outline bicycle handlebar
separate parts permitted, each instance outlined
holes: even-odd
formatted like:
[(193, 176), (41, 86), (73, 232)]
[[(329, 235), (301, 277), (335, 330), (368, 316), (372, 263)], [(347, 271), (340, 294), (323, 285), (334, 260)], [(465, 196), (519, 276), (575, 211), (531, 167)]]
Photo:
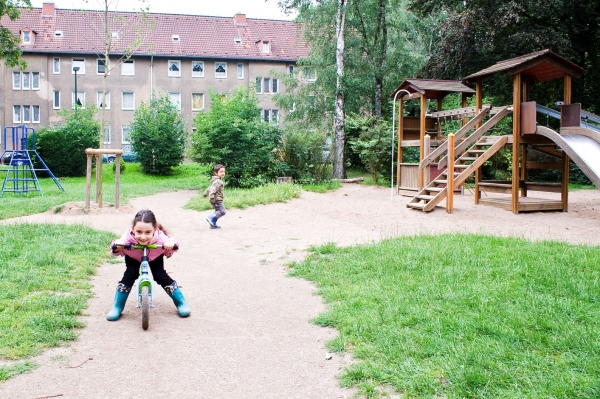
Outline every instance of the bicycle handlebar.
[[(164, 247), (163, 245), (159, 244), (140, 245), (138, 244), (118, 244), (115, 243), (111, 244), (111, 249), (114, 253), (116, 251), (118, 247), (129, 250), (132, 249), (142, 249), (146, 248), (151, 249), (163, 249)], [(178, 244), (175, 244), (172, 249), (174, 250), (178, 250)]]

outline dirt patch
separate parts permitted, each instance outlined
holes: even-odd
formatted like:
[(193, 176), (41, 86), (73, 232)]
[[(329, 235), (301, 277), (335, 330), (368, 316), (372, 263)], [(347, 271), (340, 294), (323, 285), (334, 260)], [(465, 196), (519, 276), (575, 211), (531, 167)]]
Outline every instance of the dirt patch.
[[(286, 263), (306, 257), (306, 247), (333, 242), (343, 246), (366, 243), (400, 235), (460, 232), (520, 237), (532, 240), (556, 240), (579, 244), (600, 245), (600, 191), (588, 190), (570, 193), (570, 212), (541, 212), (516, 215), (501, 209), (474, 205), (472, 193), (456, 197), (454, 213), (450, 215), (441, 207), (428, 214), (405, 208), (409, 198), (390, 195), (390, 189), (346, 184), (342, 189), (326, 194), (303, 192), (301, 197), (284, 204), (259, 205), (245, 210), (231, 209), (220, 222), (221, 230), (211, 230), (205, 220), (205, 214), (182, 208), (198, 191), (180, 191), (132, 200), (116, 213), (108, 207), (84, 215), (75, 209), (8, 220), (1, 223), (30, 222), (79, 223), (118, 234), (123, 233), (139, 208), (154, 209), (159, 221), (167, 226), (180, 241), (181, 250), (166, 262), (166, 269), (178, 282), (192, 309), (192, 316), (181, 320), (166, 293), (157, 293), (148, 331), (142, 331), (140, 314), (131, 295), (122, 317), (118, 322), (106, 322), (105, 315), (112, 303), (116, 284), (124, 270), (123, 263), (102, 265), (92, 280), (94, 297), (90, 300), (79, 339), (69, 345), (53, 349), (34, 359), (41, 366), (31, 373), (18, 376), (0, 386), (0, 398), (32, 398), (62, 394), (64, 398), (127, 398), (176, 396), (182, 398), (351, 398), (355, 392), (339, 387), (337, 377), (350, 360), (336, 355), (328, 361), (325, 343), (336, 335), (336, 330), (317, 327), (309, 321), (327, 308), (310, 282), (287, 276)], [(139, 385), (141, 376), (151, 383), (151, 392)]]
[(83, 215), (114, 214), (128, 214), (134, 211), (130, 205), (120, 205), (119, 208), (115, 208), (113, 203), (103, 203), (103, 207), (99, 207), (97, 203), (91, 201), (89, 208), (86, 208), (85, 202), (67, 202), (67, 203), (59, 205), (46, 212), (46, 213), (66, 215)]

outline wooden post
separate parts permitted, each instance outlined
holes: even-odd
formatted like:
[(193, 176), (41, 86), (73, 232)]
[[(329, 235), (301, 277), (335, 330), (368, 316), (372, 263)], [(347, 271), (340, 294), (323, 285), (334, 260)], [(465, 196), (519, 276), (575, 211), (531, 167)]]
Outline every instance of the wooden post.
[[(424, 95), (422, 95), (420, 105), (421, 105), (420, 116), (420, 157), (419, 162), (423, 161), (424, 155), (424, 141), (426, 129), (426, 121), (427, 101)], [(424, 169), (420, 169), (419, 174), (419, 190), (422, 190), (424, 186)]]
[[(477, 77), (476, 84), (476, 110), (478, 114), (481, 110), (483, 105), (483, 94), (482, 92), (483, 88), (482, 77)], [(481, 121), (477, 124), (476, 128), (478, 129), (482, 126), (482, 122)]]
[[(467, 106), (467, 95), (466, 93), (462, 93), (461, 100), (461, 106), (462, 108), (466, 108)], [(463, 127), (467, 122), (467, 118), (462, 118), (461, 121), (461, 127)]]
[(447, 178), (447, 183), (446, 188), (447, 192), (446, 201), (446, 208), (448, 214), (453, 214), (453, 205), (454, 183), (454, 174), (455, 138), (453, 133), (448, 135), (448, 155)]
[(521, 93), (521, 74), (519, 73), (514, 76), (513, 85), (513, 140), (512, 177), (512, 190), (511, 207), (514, 214), (519, 214), (519, 185), (520, 173), (519, 169), (520, 157), (520, 115)]
[[(569, 175), (570, 173), (569, 168), (570, 164), (570, 160), (567, 154), (563, 154), (563, 159), (562, 187), (561, 196), (561, 200), (563, 204), (563, 211), (566, 212), (568, 211), (568, 193)], [(572, 100), (572, 88), (571, 83), (572, 79), (570, 75), (565, 75), (564, 80), (564, 98), (563, 100), (565, 105), (570, 105)]]
[(119, 209), (120, 187), (120, 167), (121, 155), (117, 153), (115, 161), (116, 162), (115, 169), (115, 209)]
[(528, 79), (524, 79), (522, 83), (522, 87), (523, 91), (522, 96), (522, 102), (527, 102), (529, 101), (529, 97), (530, 85)]
[(92, 155), (90, 154), (86, 154), (87, 156), (86, 180), (86, 199), (85, 210), (89, 210), (90, 206), (91, 188), (91, 182), (92, 160)]
[(527, 187), (525, 183), (526, 181), (527, 183), (528, 175), (527, 165), (528, 155), (528, 145), (526, 144), (521, 146), (522, 150), (522, 158), (521, 175), (521, 179), (524, 183), (524, 185), (521, 189), (521, 197), (527, 197)]
[(403, 160), (403, 152), (401, 144), (403, 140), (404, 119), (403, 118), (403, 103), (404, 103), (401, 97), (397, 107), (399, 107), (398, 114), (398, 129), (397, 158), (398, 156), (397, 163), (397, 175), (396, 179), (397, 187), (397, 194), (399, 193), (399, 189), (401, 186), (400, 178), (401, 174), (401, 164)]
[(101, 208), (103, 207), (102, 190), (102, 157), (100, 154), (96, 154), (96, 202), (98, 203), (98, 207)]
[[(430, 136), (427, 134), (425, 135), (424, 144), (424, 157), (426, 157), (430, 155), (431, 149), (431, 140)], [(430, 178), (431, 174), (430, 169), (430, 164), (429, 164), (423, 169), (425, 170), (424, 175), (424, 186), (427, 186), (430, 182)]]
[[(437, 121), (437, 138), (438, 140), (441, 138), (442, 134), (442, 129), (441, 124), (439, 118)], [(438, 97), (437, 100), (437, 111), (441, 111), (442, 109), (442, 99), (443, 101), (442, 97)]]

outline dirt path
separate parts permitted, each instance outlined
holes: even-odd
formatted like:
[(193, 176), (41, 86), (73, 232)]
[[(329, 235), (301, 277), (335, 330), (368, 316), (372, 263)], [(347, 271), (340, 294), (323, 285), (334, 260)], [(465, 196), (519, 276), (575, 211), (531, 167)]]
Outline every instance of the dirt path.
[(0, 398), (39, 398), (62, 394), (61, 398), (277, 398), (351, 398), (355, 392), (339, 387), (337, 377), (347, 361), (336, 356), (326, 361), (325, 342), (335, 337), (335, 331), (314, 326), (308, 321), (325, 309), (313, 286), (306, 281), (286, 276), (285, 264), (305, 256), (305, 247), (332, 242), (349, 245), (405, 234), (452, 232), (472, 232), (600, 245), (600, 193), (595, 190), (570, 193), (570, 213), (534, 213), (517, 215), (495, 208), (473, 205), (472, 194), (456, 198), (454, 215), (448, 215), (441, 207), (428, 214), (404, 208), (408, 198), (395, 196), (392, 200), (388, 189), (347, 185), (338, 191), (326, 194), (302, 193), (302, 197), (285, 204), (274, 204), (242, 210), (232, 209), (222, 220), (222, 230), (210, 230), (202, 214), (181, 208), (196, 193), (188, 191), (161, 194), (134, 200), (120, 211), (108, 210), (88, 215), (48, 213), (10, 220), (2, 223), (28, 222), (83, 223), (98, 229), (122, 233), (138, 209), (147, 208), (154, 210), (159, 221), (171, 229), (183, 248), (166, 263), (167, 271), (178, 281), (192, 309), (191, 318), (180, 319), (170, 299), (161, 290), (156, 297), (149, 330), (142, 331), (139, 315), (131, 295), (121, 320), (110, 323), (104, 318), (111, 305), (115, 286), (123, 271), (123, 264), (104, 264), (93, 279), (94, 294), (83, 320), (86, 324), (78, 340), (61, 348), (55, 348), (34, 359), (41, 366), (31, 373), (20, 375), (0, 385)]

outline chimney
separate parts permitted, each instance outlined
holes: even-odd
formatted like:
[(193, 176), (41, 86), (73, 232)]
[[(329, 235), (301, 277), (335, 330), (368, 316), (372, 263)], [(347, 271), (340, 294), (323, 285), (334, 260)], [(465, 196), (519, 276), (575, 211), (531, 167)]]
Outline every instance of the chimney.
[(55, 14), (55, 4), (52, 2), (46, 2), (44, 3), (43, 4), (42, 11), (42, 15), (45, 17), (53, 17)]
[(235, 23), (237, 25), (245, 25), (247, 24), (246, 19), (246, 15), (241, 13), (236, 13), (234, 17)]

